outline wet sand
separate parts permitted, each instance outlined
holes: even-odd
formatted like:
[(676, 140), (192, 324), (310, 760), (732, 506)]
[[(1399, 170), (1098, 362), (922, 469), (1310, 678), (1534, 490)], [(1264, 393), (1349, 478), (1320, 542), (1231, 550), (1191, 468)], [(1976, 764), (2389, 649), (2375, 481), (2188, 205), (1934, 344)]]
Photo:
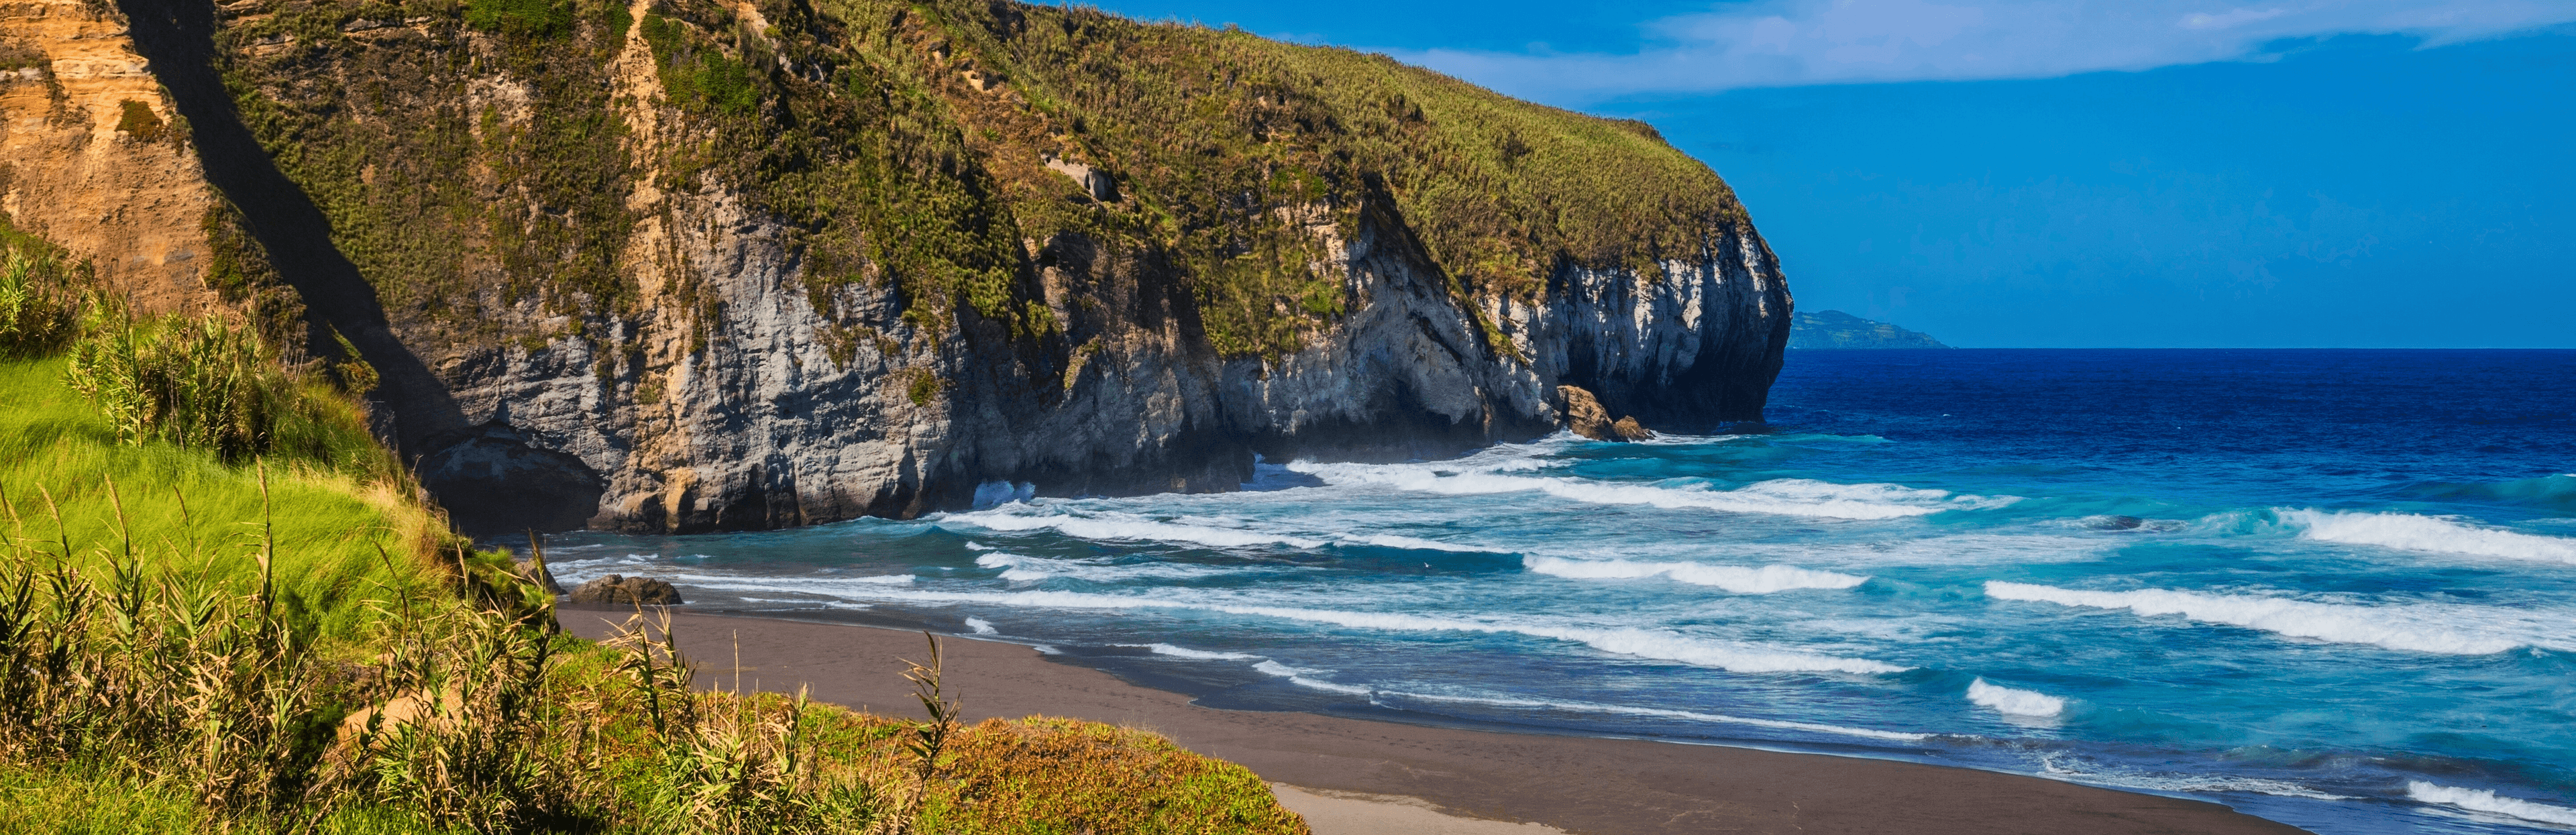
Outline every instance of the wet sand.
[[(1510, 824), (1535, 823), (1580, 835), (1740, 832), (1879, 833), (1918, 835), (2010, 833), (2208, 833), (2214, 835), (2299, 833), (2303, 830), (2236, 812), (2218, 804), (2095, 788), (2033, 777), (1888, 761), (1637, 740), (1491, 732), (1350, 719), (1302, 713), (1219, 710), (1194, 706), (1188, 696), (1135, 686), (1097, 670), (1054, 662), (1027, 646), (946, 638), (947, 676), (969, 722), (1041, 714), (1113, 723), (1162, 733), (1191, 750), (1243, 764), (1270, 781), (1305, 789), (1304, 795), (1342, 802), (1330, 808), (1411, 831), (1442, 831), (1400, 823), (1426, 808), (1368, 795), (1415, 798), (1445, 814)], [(777, 619), (674, 613), (681, 648), (699, 664), (701, 684), (732, 680), (736, 643), (745, 685), (788, 692), (807, 684), (816, 699), (897, 715), (916, 715), (901, 659), (923, 657), (919, 632)], [(575, 635), (603, 637), (624, 612), (565, 610), (559, 620)]]

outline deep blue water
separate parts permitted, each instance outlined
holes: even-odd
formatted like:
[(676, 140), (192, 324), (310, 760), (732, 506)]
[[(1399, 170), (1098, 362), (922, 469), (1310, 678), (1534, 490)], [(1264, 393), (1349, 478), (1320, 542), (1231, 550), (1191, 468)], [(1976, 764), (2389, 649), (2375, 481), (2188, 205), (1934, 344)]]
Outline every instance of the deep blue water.
[(1627, 446), (1556, 437), (1446, 461), (1383, 465), (1270, 462), (1242, 494), (1032, 500), (994, 484), (987, 509), (903, 522), (866, 520), (792, 531), (660, 538), (583, 534), (553, 551), (567, 580), (614, 572), (665, 575), (699, 606), (908, 624), (1038, 644), (1064, 657), (1224, 706), (1805, 750), (1964, 765), (2215, 800), (2324, 833), (2576, 831), (2576, 351), (1792, 351), (1762, 428)]

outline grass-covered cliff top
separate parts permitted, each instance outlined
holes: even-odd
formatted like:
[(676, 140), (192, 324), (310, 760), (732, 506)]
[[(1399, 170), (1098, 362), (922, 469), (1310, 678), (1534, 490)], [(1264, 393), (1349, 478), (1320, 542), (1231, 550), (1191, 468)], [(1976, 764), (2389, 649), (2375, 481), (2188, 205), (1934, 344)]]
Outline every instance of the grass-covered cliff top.
[[(332, 219), (332, 235), (400, 317), (438, 323), (465, 341), (585, 339), (603, 350), (602, 378), (616, 378), (642, 357), (614, 349), (655, 309), (700, 318), (709, 302), (694, 281), (674, 282), (647, 299), (625, 257), (640, 220), (670, 209), (627, 204), (639, 185), (679, 195), (734, 192), (790, 226), (815, 303), (829, 315), (835, 286), (894, 281), (914, 322), (938, 334), (967, 306), (1021, 338), (1045, 338), (1062, 327), (1037, 302), (1035, 275), (1053, 235), (1071, 231), (1111, 246), (1105, 274), (1178, 279), (1191, 290), (1215, 347), (1234, 355), (1282, 351), (1344, 309), (1339, 281), (1312, 273), (1322, 226), (1351, 234), (1364, 218), (1411, 234), (1464, 295), (1531, 294), (1562, 264), (1654, 270), (1657, 259), (1696, 256), (1710, 226), (1743, 216), (1726, 184), (1641, 123), (1606, 120), (1518, 101), (1380, 56), (1271, 41), (1230, 29), (1126, 20), (1088, 8), (973, 2), (655, 0), (633, 8), (615, 0), (260, 0), (225, 7), (224, 72), (249, 127)], [(643, 136), (619, 62), (639, 40), (667, 110)], [(531, 298), (585, 323), (550, 332), (506, 333), (482, 306)], [(1063, 172), (1101, 171), (1115, 187), (1094, 190)]]

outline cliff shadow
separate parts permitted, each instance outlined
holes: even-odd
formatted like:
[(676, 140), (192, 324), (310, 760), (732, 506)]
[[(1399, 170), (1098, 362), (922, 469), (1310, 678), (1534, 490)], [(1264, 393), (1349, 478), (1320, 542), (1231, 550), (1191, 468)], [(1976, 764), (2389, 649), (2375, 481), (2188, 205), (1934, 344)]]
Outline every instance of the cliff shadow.
[(242, 120), (217, 68), (215, 7), (205, 0), (119, 0), (133, 42), (192, 129), (192, 140), (209, 183), (241, 211), (247, 232), (263, 247), (278, 276), (298, 293), (307, 310), (308, 350), (323, 357), (338, 352), (328, 333), (336, 327), (382, 376), (378, 394), (392, 410), (394, 440), (407, 458), (418, 458), (424, 440), (437, 433), (461, 429), (467, 421), (445, 385), (392, 331), (374, 288), (332, 240), (329, 221), (306, 191), (283, 173)]

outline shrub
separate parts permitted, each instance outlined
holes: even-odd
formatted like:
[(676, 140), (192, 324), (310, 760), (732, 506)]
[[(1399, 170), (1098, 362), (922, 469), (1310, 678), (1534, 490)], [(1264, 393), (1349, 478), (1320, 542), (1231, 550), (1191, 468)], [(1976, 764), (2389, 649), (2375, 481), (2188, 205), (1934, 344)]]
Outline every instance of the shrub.
[(572, 29), (574, 16), (572, 5), (564, 0), (470, 0), (465, 5), (465, 20), (471, 27), (486, 31), (495, 31), (524, 37), (543, 38), (566, 34)]
[(163, 438), (185, 447), (209, 449), (231, 463), (270, 453), (279, 435), (279, 424), (293, 406), (292, 387), (270, 353), (250, 331), (209, 315), (193, 321), (174, 316), (139, 324), (129, 319), (118, 304), (93, 298), (84, 326), (85, 335), (73, 345), (68, 382), (106, 411), (122, 439), (132, 442)]
[(0, 256), (0, 357), (31, 357), (49, 354), (69, 343), (78, 325), (66, 281), (54, 255), (48, 252), (29, 252), (10, 246)]
[(120, 101), (122, 111), (116, 130), (129, 135), (138, 141), (148, 143), (160, 141), (169, 134), (166, 123), (144, 102), (129, 99)]

